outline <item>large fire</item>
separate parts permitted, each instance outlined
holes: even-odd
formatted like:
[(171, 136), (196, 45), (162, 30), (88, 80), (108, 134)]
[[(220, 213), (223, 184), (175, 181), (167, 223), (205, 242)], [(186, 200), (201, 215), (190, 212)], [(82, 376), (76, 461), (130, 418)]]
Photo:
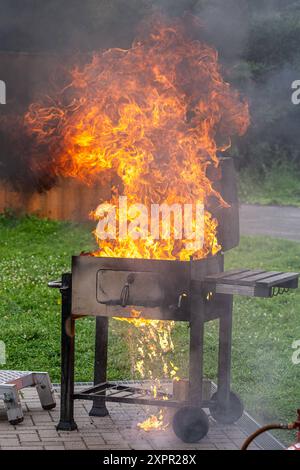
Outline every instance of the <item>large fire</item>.
[[(129, 50), (111, 49), (94, 54), (92, 61), (81, 68), (74, 68), (71, 73), (72, 81), (61, 90), (32, 104), (24, 120), (30, 133), (36, 136), (37, 143), (48, 149), (55, 166), (56, 174), (77, 178), (88, 183), (107, 184), (113, 176), (115, 182), (110, 203), (116, 204), (118, 194), (126, 195), (129, 203), (157, 204), (165, 203), (169, 205), (200, 202), (207, 205), (212, 196), (219, 198), (220, 204), (226, 204), (214, 189), (206, 173), (209, 166), (218, 167), (217, 151), (223, 151), (230, 146), (230, 136), (244, 133), (249, 123), (248, 106), (222, 77), (215, 49), (192, 38), (190, 32), (196, 20), (192, 17), (170, 20), (161, 16), (154, 16), (140, 26), (140, 33)], [(207, 208), (205, 212), (204, 247), (194, 253), (184, 249), (184, 240), (154, 240), (150, 237), (146, 240), (132, 240), (130, 233), (126, 239), (99, 241), (99, 256), (188, 260), (192, 255), (200, 259), (221, 249), (216, 237), (217, 223)], [(38, 164), (35, 158), (33, 165)]]
[[(143, 239), (133, 239), (129, 233), (125, 239), (97, 240), (100, 249), (93, 255), (99, 256), (188, 260), (191, 256), (201, 258), (218, 252), (221, 248), (217, 239), (217, 222), (209, 211), (209, 201), (214, 197), (222, 206), (227, 204), (216, 191), (207, 175), (208, 167), (218, 167), (218, 153), (230, 148), (232, 135), (243, 135), (249, 124), (248, 104), (223, 80), (216, 50), (193, 37), (194, 31), (200, 29), (194, 16), (186, 16), (182, 19), (169, 19), (163, 16), (155, 15), (142, 23), (138, 34), (130, 49), (111, 49), (95, 53), (90, 63), (72, 69), (70, 82), (62, 89), (32, 104), (25, 117), (25, 124), (30, 134), (35, 136), (37, 145), (49, 150), (57, 175), (76, 178), (88, 184), (112, 184), (111, 200), (107, 202), (116, 206), (118, 195), (126, 195), (129, 204), (142, 203), (149, 207), (152, 203), (181, 204), (201, 202), (205, 206), (204, 221), (204, 243), (202, 248), (186, 249), (185, 240), (178, 240), (171, 236), (169, 240)], [(135, 318), (129, 321), (146, 329), (143, 320)], [(148, 337), (153, 337), (153, 323), (149, 322)], [(97, 219), (97, 206), (100, 201), (95, 201), (95, 210), (90, 217)], [(37, 165), (36, 159), (31, 165)]]

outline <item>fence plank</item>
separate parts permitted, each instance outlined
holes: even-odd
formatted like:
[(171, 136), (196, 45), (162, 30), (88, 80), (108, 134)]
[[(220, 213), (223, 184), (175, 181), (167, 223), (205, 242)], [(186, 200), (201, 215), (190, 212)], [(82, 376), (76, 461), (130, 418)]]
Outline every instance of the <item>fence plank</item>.
[(33, 214), (39, 217), (57, 220), (84, 221), (88, 220), (89, 213), (94, 209), (102, 202), (110, 199), (110, 187), (102, 187), (99, 185), (91, 186), (87, 186), (73, 179), (62, 179), (58, 184), (47, 192), (39, 193), (37, 192), (29, 194), (18, 192), (12, 189), (8, 184), (0, 183), (0, 214), (7, 210), (11, 210), (19, 214)]

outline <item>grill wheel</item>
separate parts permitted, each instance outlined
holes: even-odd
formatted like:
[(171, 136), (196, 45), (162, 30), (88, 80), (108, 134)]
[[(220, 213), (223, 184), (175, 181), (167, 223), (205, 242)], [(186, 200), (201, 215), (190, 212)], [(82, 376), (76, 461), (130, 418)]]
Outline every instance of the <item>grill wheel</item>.
[(229, 401), (229, 405), (228, 409), (224, 409), (224, 408), (217, 400), (217, 392), (213, 395), (211, 399), (213, 403), (209, 409), (212, 417), (219, 423), (226, 425), (234, 424), (241, 417), (243, 413), (244, 409), (242, 401), (238, 395), (231, 391)]
[(201, 408), (192, 406), (186, 406), (179, 409), (175, 414), (173, 418), (173, 428), (174, 432), (179, 439), (186, 443), (194, 443), (200, 441), (207, 434), (209, 427), (209, 422), (208, 418), (206, 414)]

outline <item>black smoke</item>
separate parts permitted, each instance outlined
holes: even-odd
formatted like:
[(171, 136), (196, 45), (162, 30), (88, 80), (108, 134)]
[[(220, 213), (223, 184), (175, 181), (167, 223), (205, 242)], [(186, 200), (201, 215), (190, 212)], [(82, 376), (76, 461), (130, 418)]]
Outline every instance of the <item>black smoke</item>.
[(114, 47), (128, 48), (135, 36), (137, 27), (141, 20), (158, 8), (169, 15), (182, 16), (186, 10), (201, 18), (202, 26), (199, 32), (199, 38), (217, 47), (226, 79), (249, 98), (252, 120), (252, 125), (246, 137), (234, 141), (230, 153), (237, 156), (241, 166), (251, 163), (255, 165), (269, 164), (277, 150), (277, 154), (283, 149), (286, 156), (300, 162), (300, 135), (298, 128), (300, 107), (292, 106), (290, 98), (292, 81), (300, 78), (299, 56), (300, 30), (296, 21), (292, 22), (293, 16), (300, 18), (300, 1), (290, 0), (88, 0), (51, 0), (44, 2), (37, 0), (0, 0), (0, 78), (7, 84), (7, 105), (0, 105), (0, 178), (9, 182), (16, 187), (43, 190), (55, 183), (51, 158), (46, 149), (39, 152), (37, 168), (34, 173), (31, 165), (33, 141), (23, 128), (22, 117), (30, 104), (41, 94), (51, 94), (51, 88), (59, 75), (56, 71), (77, 61), (85, 62), (89, 61), (92, 51)]

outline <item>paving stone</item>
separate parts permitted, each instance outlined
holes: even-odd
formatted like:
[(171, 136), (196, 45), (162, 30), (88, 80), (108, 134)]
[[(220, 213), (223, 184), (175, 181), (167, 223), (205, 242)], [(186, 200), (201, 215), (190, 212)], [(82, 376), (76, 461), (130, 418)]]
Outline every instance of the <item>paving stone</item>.
[(45, 445), (44, 448), (46, 450), (65, 450), (64, 446), (62, 445), (60, 446), (56, 445), (58, 446)]
[(76, 449), (78, 450), (87, 449), (87, 447), (84, 442), (78, 442), (66, 441), (68, 442), (64, 442), (65, 449), (68, 450), (72, 450)]
[(8, 450), (13, 451), (24, 450), (21, 446), (17, 447), (13, 447), (1, 446), (0, 449), (3, 450)]
[(92, 445), (88, 447), (88, 450), (97, 450), (101, 451), (106, 450), (104, 451), (112, 450), (110, 451), (117, 450), (130, 450), (132, 449), (128, 446), (124, 447), (120, 446), (113, 446), (103, 445), (105, 446), (97, 445)]
[(83, 439), (87, 446), (92, 445), (105, 444), (105, 442), (101, 436), (87, 437), (84, 436)]
[(100, 432), (99, 430), (86, 428), (87, 429), (82, 428), (84, 429), (80, 429), (80, 433), (83, 438), (87, 437), (91, 437), (100, 436)]
[(28, 427), (25, 429), (22, 428), (18, 426), (16, 426), (15, 429), (15, 434), (20, 435), (37, 434), (38, 431), (38, 427), (36, 426)]
[(216, 448), (219, 450), (238, 450), (238, 447), (233, 444), (234, 443), (226, 442), (228, 443), (224, 443), (220, 444), (216, 443)]
[(54, 429), (50, 429), (46, 430), (39, 430), (38, 432), (41, 439), (45, 438), (54, 437), (59, 437), (59, 436), (58, 432)]
[(36, 450), (43, 450), (43, 447), (33, 446), (23, 446), (18, 449), (19, 450), (31, 450), (29, 451)]
[(20, 434), (19, 435), (19, 436), (21, 443), (24, 442), (28, 441), (33, 442), (31, 441), (39, 442), (40, 440), (40, 439), (37, 433), (24, 433)]
[[(64, 442), (63, 438), (51, 437), (53, 438), (43, 438), (41, 442), (43, 442), (43, 444), (52, 445), (63, 444)], [(76, 440), (75, 442), (77, 442)]]
[(40, 443), (32, 441), (27, 441), (23, 443), (21, 443), (21, 447), (23, 448), (24, 447), (33, 447), (41, 449), (43, 448), (43, 444), (41, 441)]
[(134, 450), (153, 450), (153, 448), (150, 444), (142, 443), (139, 443), (135, 444), (130, 444), (130, 448)]
[(123, 440), (122, 436), (118, 433), (106, 433), (102, 432), (101, 435), (105, 442), (109, 442), (111, 443), (116, 442), (123, 441)]
[(82, 401), (75, 401), (75, 417), (78, 427), (78, 431), (68, 432), (57, 431), (55, 426), (59, 420), (59, 397), (56, 392), (58, 407), (51, 411), (43, 411), (34, 389), (24, 389), (22, 401), (25, 419), (19, 426), (11, 426), (7, 421), (5, 410), (0, 410), (0, 449), (21, 450), (45, 449), (49, 450), (78, 449), (103, 450), (127, 450), (132, 449), (159, 450), (163, 449), (170, 450), (185, 450), (189, 451), (198, 449), (209, 450), (223, 449), (239, 449), (246, 435), (236, 426), (224, 426), (211, 422), (209, 433), (199, 444), (184, 444), (174, 434), (171, 428), (164, 431), (153, 431), (148, 433), (138, 429), (136, 425), (155, 411), (136, 405), (126, 405), (115, 403), (108, 403), (110, 415), (102, 418), (88, 416), (91, 405)]
[(20, 445), (20, 441), (15, 437), (16, 438), (10, 438), (4, 439), (0, 438), (0, 446), (18, 446)]
[(225, 433), (229, 438), (234, 439), (246, 439), (247, 435), (242, 432), (238, 430), (233, 430), (231, 431), (226, 431)]
[(16, 432), (12, 427), (12, 430), (3, 431), (3, 429), (0, 433), (0, 439), (3, 439), (7, 437), (15, 437), (16, 433)]
[(45, 416), (37, 416), (34, 414), (32, 418), (34, 424), (37, 425), (43, 423), (52, 423), (53, 421), (50, 415), (49, 414), (45, 414)]
[(63, 432), (62, 434), (61, 432), (59, 438), (64, 441), (69, 442), (78, 442), (82, 441), (82, 436), (79, 434), (73, 435), (75, 436), (69, 435), (64, 436)]

